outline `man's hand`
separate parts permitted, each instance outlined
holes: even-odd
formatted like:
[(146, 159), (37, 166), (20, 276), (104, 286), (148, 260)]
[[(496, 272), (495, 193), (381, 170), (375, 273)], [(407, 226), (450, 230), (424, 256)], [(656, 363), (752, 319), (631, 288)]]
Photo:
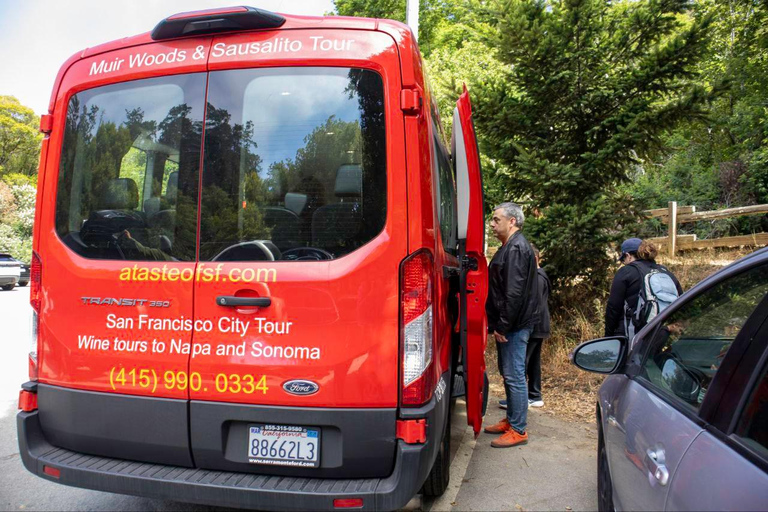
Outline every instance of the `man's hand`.
[(494, 337), (497, 342), (502, 343), (507, 343), (508, 341), (506, 337), (502, 334), (501, 334), (496, 331), (494, 331)]

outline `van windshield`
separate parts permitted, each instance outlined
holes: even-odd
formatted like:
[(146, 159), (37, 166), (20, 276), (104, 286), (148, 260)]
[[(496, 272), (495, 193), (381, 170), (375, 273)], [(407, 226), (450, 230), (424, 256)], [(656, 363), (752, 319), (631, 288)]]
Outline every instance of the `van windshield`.
[(384, 227), (386, 215), (386, 147), (383, 85), (381, 77), (373, 71), (345, 68), (282, 68), (230, 70), (210, 73), (206, 119), (200, 237), (200, 260), (243, 261), (266, 260), (299, 261), (333, 259), (352, 252), (374, 238)]

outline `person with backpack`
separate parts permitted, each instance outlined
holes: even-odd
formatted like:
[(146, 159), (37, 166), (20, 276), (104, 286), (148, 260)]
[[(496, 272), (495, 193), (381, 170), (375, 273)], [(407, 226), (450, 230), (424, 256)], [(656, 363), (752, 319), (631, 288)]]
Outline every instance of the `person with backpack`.
[(631, 341), (636, 333), (684, 292), (676, 277), (665, 267), (656, 263), (657, 249), (651, 242), (631, 237), (622, 243), (619, 260), (624, 266), (615, 274), (606, 308), (605, 325), (605, 336), (625, 336)]

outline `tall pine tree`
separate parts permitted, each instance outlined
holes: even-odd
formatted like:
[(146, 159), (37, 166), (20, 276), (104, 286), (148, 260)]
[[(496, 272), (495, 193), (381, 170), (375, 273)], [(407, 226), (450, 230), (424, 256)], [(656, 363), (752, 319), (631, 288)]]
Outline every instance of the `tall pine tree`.
[(504, 80), (499, 80), (477, 95), (476, 118), (479, 130), (484, 132), (487, 152), (505, 170), (493, 177), (492, 190), (506, 190), (506, 196), (491, 199), (514, 199), (526, 205), (529, 216), (527, 231), (546, 254), (547, 268), (560, 285), (582, 284), (591, 289), (603, 289), (612, 262), (611, 246), (626, 233), (636, 217), (631, 198), (623, 197), (616, 187), (628, 179), (629, 172), (648, 149), (658, 142), (662, 133), (683, 119), (705, 116), (705, 103), (711, 93), (694, 81), (696, 64), (705, 50), (710, 18), (690, 16), (688, 0), (629, 0), (617, 3), (609, 0), (512, 0), (497, 2), (497, 44), (499, 58), (510, 67)]

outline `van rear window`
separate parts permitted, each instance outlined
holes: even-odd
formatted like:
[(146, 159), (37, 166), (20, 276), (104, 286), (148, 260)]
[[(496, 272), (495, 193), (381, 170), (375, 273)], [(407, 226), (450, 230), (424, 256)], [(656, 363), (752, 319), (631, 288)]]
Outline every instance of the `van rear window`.
[(69, 102), (59, 172), (56, 205), (56, 230), (64, 242), (73, 250), (84, 257), (104, 259), (190, 261), (195, 260), (199, 167), (205, 91), (205, 74), (190, 74), (141, 80), (92, 89), (74, 95)]
[(384, 227), (386, 216), (386, 146), (383, 83), (379, 74), (368, 70), (344, 68), (293, 67), (232, 70), (210, 72), (206, 121), (201, 215), (200, 260), (233, 261), (273, 260), (298, 261), (333, 259), (352, 252), (374, 238)]

